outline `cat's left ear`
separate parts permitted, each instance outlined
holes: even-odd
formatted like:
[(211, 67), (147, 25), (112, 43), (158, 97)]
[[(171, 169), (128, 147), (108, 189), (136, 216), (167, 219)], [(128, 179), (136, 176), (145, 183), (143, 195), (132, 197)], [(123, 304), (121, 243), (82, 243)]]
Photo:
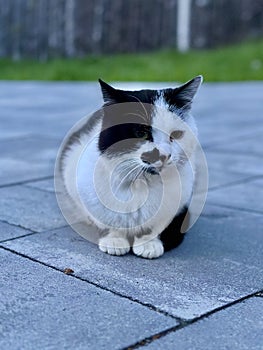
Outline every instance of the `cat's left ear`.
[(103, 99), (106, 104), (110, 104), (124, 102), (125, 100), (124, 92), (121, 90), (116, 89), (102, 80), (100, 79), (98, 79), (101, 89), (103, 97)]
[(194, 98), (199, 88), (203, 81), (203, 76), (199, 75), (186, 83), (179, 87), (174, 90), (174, 101), (176, 106), (180, 108), (189, 109), (191, 108), (191, 105)]

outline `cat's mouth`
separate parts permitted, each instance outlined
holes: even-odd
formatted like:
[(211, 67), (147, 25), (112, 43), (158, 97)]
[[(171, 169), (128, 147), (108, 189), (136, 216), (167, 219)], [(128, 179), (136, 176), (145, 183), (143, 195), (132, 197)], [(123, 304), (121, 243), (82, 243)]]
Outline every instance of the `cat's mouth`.
[(159, 171), (156, 167), (152, 166), (150, 166), (146, 168), (146, 172), (152, 175), (159, 175), (160, 173), (160, 169)]
[(147, 167), (145, 167), (145, 172), (152, 175), (159, 175), (163, 167), (163, 164), (157, 164), (153, 165), (153, 164), (149, 162), (144, 160), (144, 163), (147, 164)]

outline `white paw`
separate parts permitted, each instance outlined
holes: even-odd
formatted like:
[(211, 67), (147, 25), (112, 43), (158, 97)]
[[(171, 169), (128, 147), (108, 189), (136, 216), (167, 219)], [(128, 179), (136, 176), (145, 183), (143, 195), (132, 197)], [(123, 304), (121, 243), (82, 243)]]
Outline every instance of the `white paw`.
[(99, 249), (102, 251), (111, 255), (119, 255), (117, 256), (123, 255), (129, 252), (130, 248), (129, 242), (127, 239), (120, 237), (106, 237), (108, 236), (101, 238), (99, 241)]
[(140, 257), (151, 259), (160, 257), (164, 252), (164, 250), (162, 242), (157, 238), (156, 238), (141, 244), (137, 243), (138, 245), (133, 246), (133, 252), (138, 256), (142, 256)]

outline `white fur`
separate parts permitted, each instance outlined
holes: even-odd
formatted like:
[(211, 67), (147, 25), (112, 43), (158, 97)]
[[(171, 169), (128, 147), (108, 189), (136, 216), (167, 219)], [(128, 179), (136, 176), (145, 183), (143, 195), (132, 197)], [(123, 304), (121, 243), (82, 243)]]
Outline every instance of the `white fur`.
[(101, 251), (105, 252), (112, 255), (123, 255), (129, 252), (130, 250), (130, 244), (128, 240), (125, 236), (120, 235), (119, 231), (114, 232), (113, 230), (110, 230), (109, 234), (106, 236), (100, 239), (99, 243), (99, 247)]
[(148, 239), (148, 236), (145, 240), (145, 236), (141, 238), (139, 238), (135, 237), (135, 241), (133, 247), (133, 251), (136, 255), (141, 257), (150, 259), (157, 258), (164, 254), (164, 250), (163, 245), (159, 238), (156, 238), (156, 237), (151, 240)]

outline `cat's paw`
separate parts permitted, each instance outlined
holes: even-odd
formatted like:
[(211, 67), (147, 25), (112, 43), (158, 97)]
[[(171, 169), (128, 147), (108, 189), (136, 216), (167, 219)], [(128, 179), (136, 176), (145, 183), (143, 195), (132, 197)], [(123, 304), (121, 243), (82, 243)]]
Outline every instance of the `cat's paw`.
[(147, 242), (145, 242), (141, 244), (137, 244), (133, 246), (133, 252), (138, 256), (142, 256), (140, 257), (151, 259), (160, 257), (164, 252), (163, 244), (162, 243), (158, 238), (155, 238)]
[(108, 236), (101, 238), (99, 241), (99, 249), (102, 251), (111, 255), (119, 255), (117, 256), (123, 255), (129, 252), (130, 250), (130, 245), (128, 240), (122, 237), (106, 237)]

